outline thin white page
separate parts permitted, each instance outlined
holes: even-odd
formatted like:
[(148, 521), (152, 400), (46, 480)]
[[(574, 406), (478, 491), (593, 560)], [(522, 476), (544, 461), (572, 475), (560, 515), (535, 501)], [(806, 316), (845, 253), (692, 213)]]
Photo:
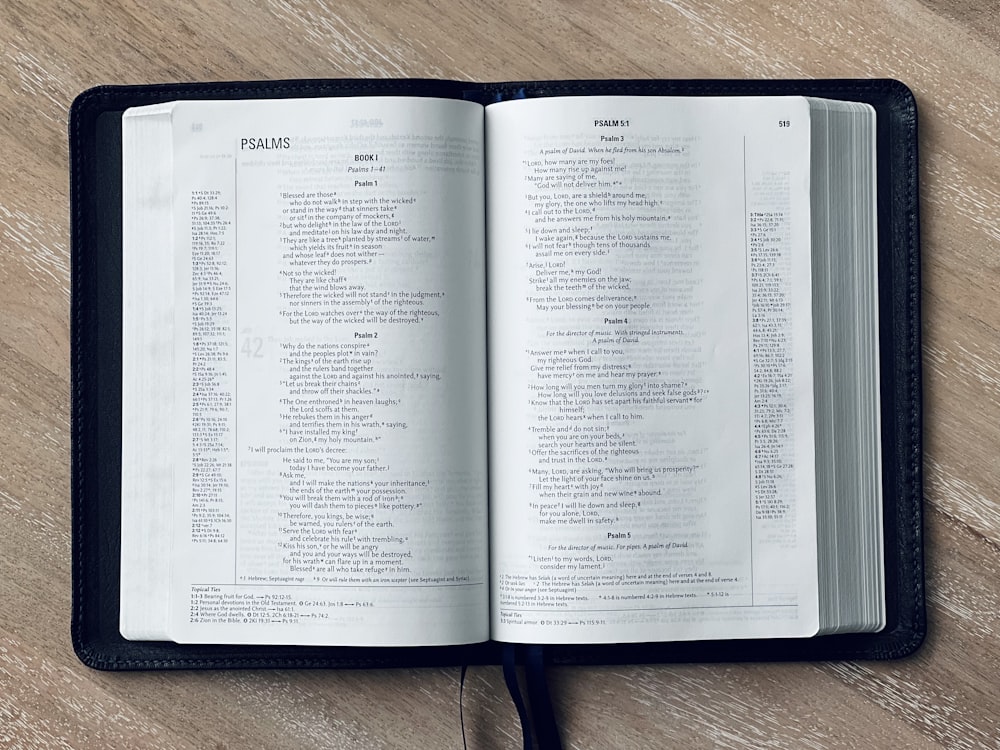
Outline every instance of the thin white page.
[(175, 115), (178, 319), (178, 465), (172, 589), (172, 635), (179, 642), (373, 645), (421, 645), (482, 641), (488, 634), (486, 486), (482, 107), (464, 102), (415, 98), (347, 98), (341, 99), (177, 104)]
[(817, 603), (809, 248), (809, 111), (804, 99), (587, 97), (522, 100), (487, 106), (489, 359), (490, 391), (492, 637), (506, 641), (577, 643), (800, 636), (817, 632)]
[(119, 627), (124, 638), (138, 640), (163, 640), (168, 638), (169, 601), (165, 593), (169, 586), (173, 492), (173, 464), (169, 449), (174, 421), (172, 372), (174, 299), (172, 253), (172, 139), (170, 121), (172, 104), (161, 104), (127, 110), (122, 119), (123, 187), (122, 318), (122, 434), (120, 594)]

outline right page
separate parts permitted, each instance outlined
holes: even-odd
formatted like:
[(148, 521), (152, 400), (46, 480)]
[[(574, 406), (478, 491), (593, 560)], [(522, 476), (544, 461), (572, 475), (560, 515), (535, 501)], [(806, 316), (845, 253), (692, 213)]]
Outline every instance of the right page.
[(808, 103), (802, 98), (561, 97), (503, 102), (486, 107), (492, 638), (505, 642), (588, 643), (809, 636), (818, 628), (810, 263), (810, 128)]

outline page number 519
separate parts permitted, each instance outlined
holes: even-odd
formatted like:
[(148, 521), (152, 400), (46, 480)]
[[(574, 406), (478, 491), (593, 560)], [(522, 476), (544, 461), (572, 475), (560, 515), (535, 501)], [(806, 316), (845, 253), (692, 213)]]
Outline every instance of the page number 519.
[(788, 120), (779, 120), (778, 123), (778, 127), (783, 128), (785, 128), (790, 127), (790, 121)]

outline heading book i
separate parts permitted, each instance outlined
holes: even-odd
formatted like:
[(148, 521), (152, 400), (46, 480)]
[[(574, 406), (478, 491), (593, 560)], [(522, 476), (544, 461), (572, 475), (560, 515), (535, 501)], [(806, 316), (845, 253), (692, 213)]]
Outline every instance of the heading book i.
[(555, 662), (636, 662), (711, 659), (891, 658), (911, 653), (923, 639), (919, 299), (915, 104), (906, 86), (893, 81), (587, 81), (484, 84), (431, 81), (299, 81), (97, 88), (80, 95), (71, 114), (73, 254), (74, 645), (85, 663), (108, 669), (234, 666), (360, 666), (497, 662), (500, 643), (544, 644)]

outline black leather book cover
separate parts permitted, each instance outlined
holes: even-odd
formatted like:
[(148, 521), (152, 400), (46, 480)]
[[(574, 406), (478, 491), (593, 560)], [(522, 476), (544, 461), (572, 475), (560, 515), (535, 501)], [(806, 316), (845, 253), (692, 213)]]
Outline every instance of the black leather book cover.
[(82, 661), (93, 668), (113, 670), (193, 668), (294, 667), (356, 668), (500, 663), (500, 644), (492, 642), (455, 647), (391, 648), (183, 645), (167, 642), (129, 642), (118, 631), (121, 444), (122, 227), (121, 115), (129, 107), (187, 99), (231, 99), (395, 95), (458, 98), (488, 103), (507, 99), (575, 95), (740, 96), (804, 95), (870, 103), (877, 118), (877, 188), (884, 526), (888, 623), (880, 633), (826, 636), (807, 639), (749, 640), (545, 647), (551, 662), (569, 664), (858, 659), (888, 659), (906, 656), (919, 648), (925, 633), (922, 516), (920, 289), (916, 104), (909, 89), (892, 80), (646, 80), (534, 81), (480, 84), (429, 80), (303, 80), (291, 81), (110, 86), (86, 90), (74, 101), (69, 121), (72, 287), (71, 316), (73, 645)]

